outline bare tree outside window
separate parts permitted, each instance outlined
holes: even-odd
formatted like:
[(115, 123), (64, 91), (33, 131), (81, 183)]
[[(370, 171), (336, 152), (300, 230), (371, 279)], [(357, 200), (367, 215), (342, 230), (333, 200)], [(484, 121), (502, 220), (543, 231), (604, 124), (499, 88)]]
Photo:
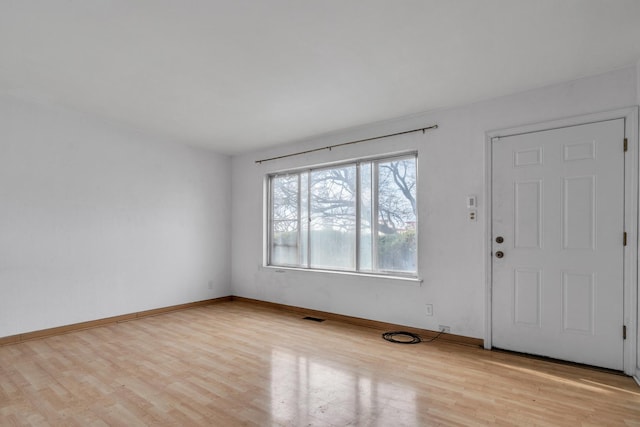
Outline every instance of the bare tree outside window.
[(296, 174), (283, 176), (273, 177), (271, 186), (272, 190), (272, 206), (271, 213), (272, 217), (271, 244), (271, 260), (274, 265), (288, 265), (295, 266), (299, 264), (299, 256), (298, 251), (299, 243), (298, 238), (300, 226), (299, 207), (299, 176)]
[(310, 202), (310, 267), (315, 268), (355, 269), (356, 204), (356, 165), (343, 166), (343, 167), (311, 171)]
[(378, 268), (382, 270), (403, 271), (416, 271), (416, 164), (415, 159), (404, 159), (386, 162), (378, 164), (378, 245)]

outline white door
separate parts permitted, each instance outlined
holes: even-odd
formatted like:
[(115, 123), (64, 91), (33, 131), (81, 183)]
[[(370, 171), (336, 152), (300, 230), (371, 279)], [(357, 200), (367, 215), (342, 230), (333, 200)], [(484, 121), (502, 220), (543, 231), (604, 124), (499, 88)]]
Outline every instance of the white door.
[(492, 139), (492, 343), (495, 347), (619, 370), (623, 370), (623, 291), (624, 191), (624, 119), (619, 119)]

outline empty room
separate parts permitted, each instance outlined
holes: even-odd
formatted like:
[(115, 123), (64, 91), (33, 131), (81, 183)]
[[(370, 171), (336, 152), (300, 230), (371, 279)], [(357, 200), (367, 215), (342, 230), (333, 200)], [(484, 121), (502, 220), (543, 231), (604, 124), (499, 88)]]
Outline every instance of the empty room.
[(0, 0), (0, 426), (640, 426), (639, 239), (640, 0), (137, 0)]

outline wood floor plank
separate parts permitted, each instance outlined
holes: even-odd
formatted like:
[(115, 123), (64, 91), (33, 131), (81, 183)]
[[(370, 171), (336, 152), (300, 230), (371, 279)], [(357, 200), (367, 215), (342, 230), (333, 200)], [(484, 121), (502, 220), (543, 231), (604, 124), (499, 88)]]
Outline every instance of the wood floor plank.
[(14, 426), (192, 426), (327, 426), (364, 425), (368, 426), (573, 425), (640, 426), (640, 389), (631, 378), (606, 372), (441, 341), (411, 345), (392, 344), (381, 339), (381, 330), (332, 320), (318, 323), (302, 320), (302, 315), (247, 301), (233, 301), (163, 314), (0, 347), (0, 425)]

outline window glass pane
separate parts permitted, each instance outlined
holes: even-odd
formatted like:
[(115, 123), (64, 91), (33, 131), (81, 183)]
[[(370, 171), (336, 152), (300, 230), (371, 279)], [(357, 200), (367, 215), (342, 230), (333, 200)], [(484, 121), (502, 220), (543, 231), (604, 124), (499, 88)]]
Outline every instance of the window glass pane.
[(269, 261), (270, 265), (383, 273), (398, 273), (415, 275), (417, 270), (416, 211), (416, 155), (412, 156), (363, 161), (349, 164), (278, 175), (270, 177), (270, 198)]
[(361, 271), (372, 271), (372, 219), (373, 215), (372, 184), (372, 166), (371, 162), (364, 162), (360, 164), (360, 219), (359, 266)]
[(299, 183), (297, 174), (273, 177), (271, 181), (272, 207), (271, 254), (271, 264), (276, 265), (299, 265), (299, 202)]
[(274, 223), (274, 232), (272, 240), (273, 249), (272, 252), (272, 264), (277, 265), (298, 265), (297, 223), (291, 221), (278, 221)]
[(300, 176), (300, 209), (301, 213), (300, 218), (300, 265), (307, 267), (308, 265), (308, 243), (309, 221), (309, 212), (308, 205), (309, 201), (308, 192), (309, 172), (303, 172)]
[(377, 261), (379, 270), (405, 272), (416, 272), (416, 161), (415, 157), (378, 162), (378, 201), (377, 206), (378, 214)]
[(356, 220), (355, 215), (356, 209), (356, 168), (354, 164), (341, 167), (327, 169), (315, 170), (310, 173), (310, 202), (311, 207), (310, 236), (310, 263), (312, 267), (321, 268), (344, 269), (355, 269), (355, 232)]

